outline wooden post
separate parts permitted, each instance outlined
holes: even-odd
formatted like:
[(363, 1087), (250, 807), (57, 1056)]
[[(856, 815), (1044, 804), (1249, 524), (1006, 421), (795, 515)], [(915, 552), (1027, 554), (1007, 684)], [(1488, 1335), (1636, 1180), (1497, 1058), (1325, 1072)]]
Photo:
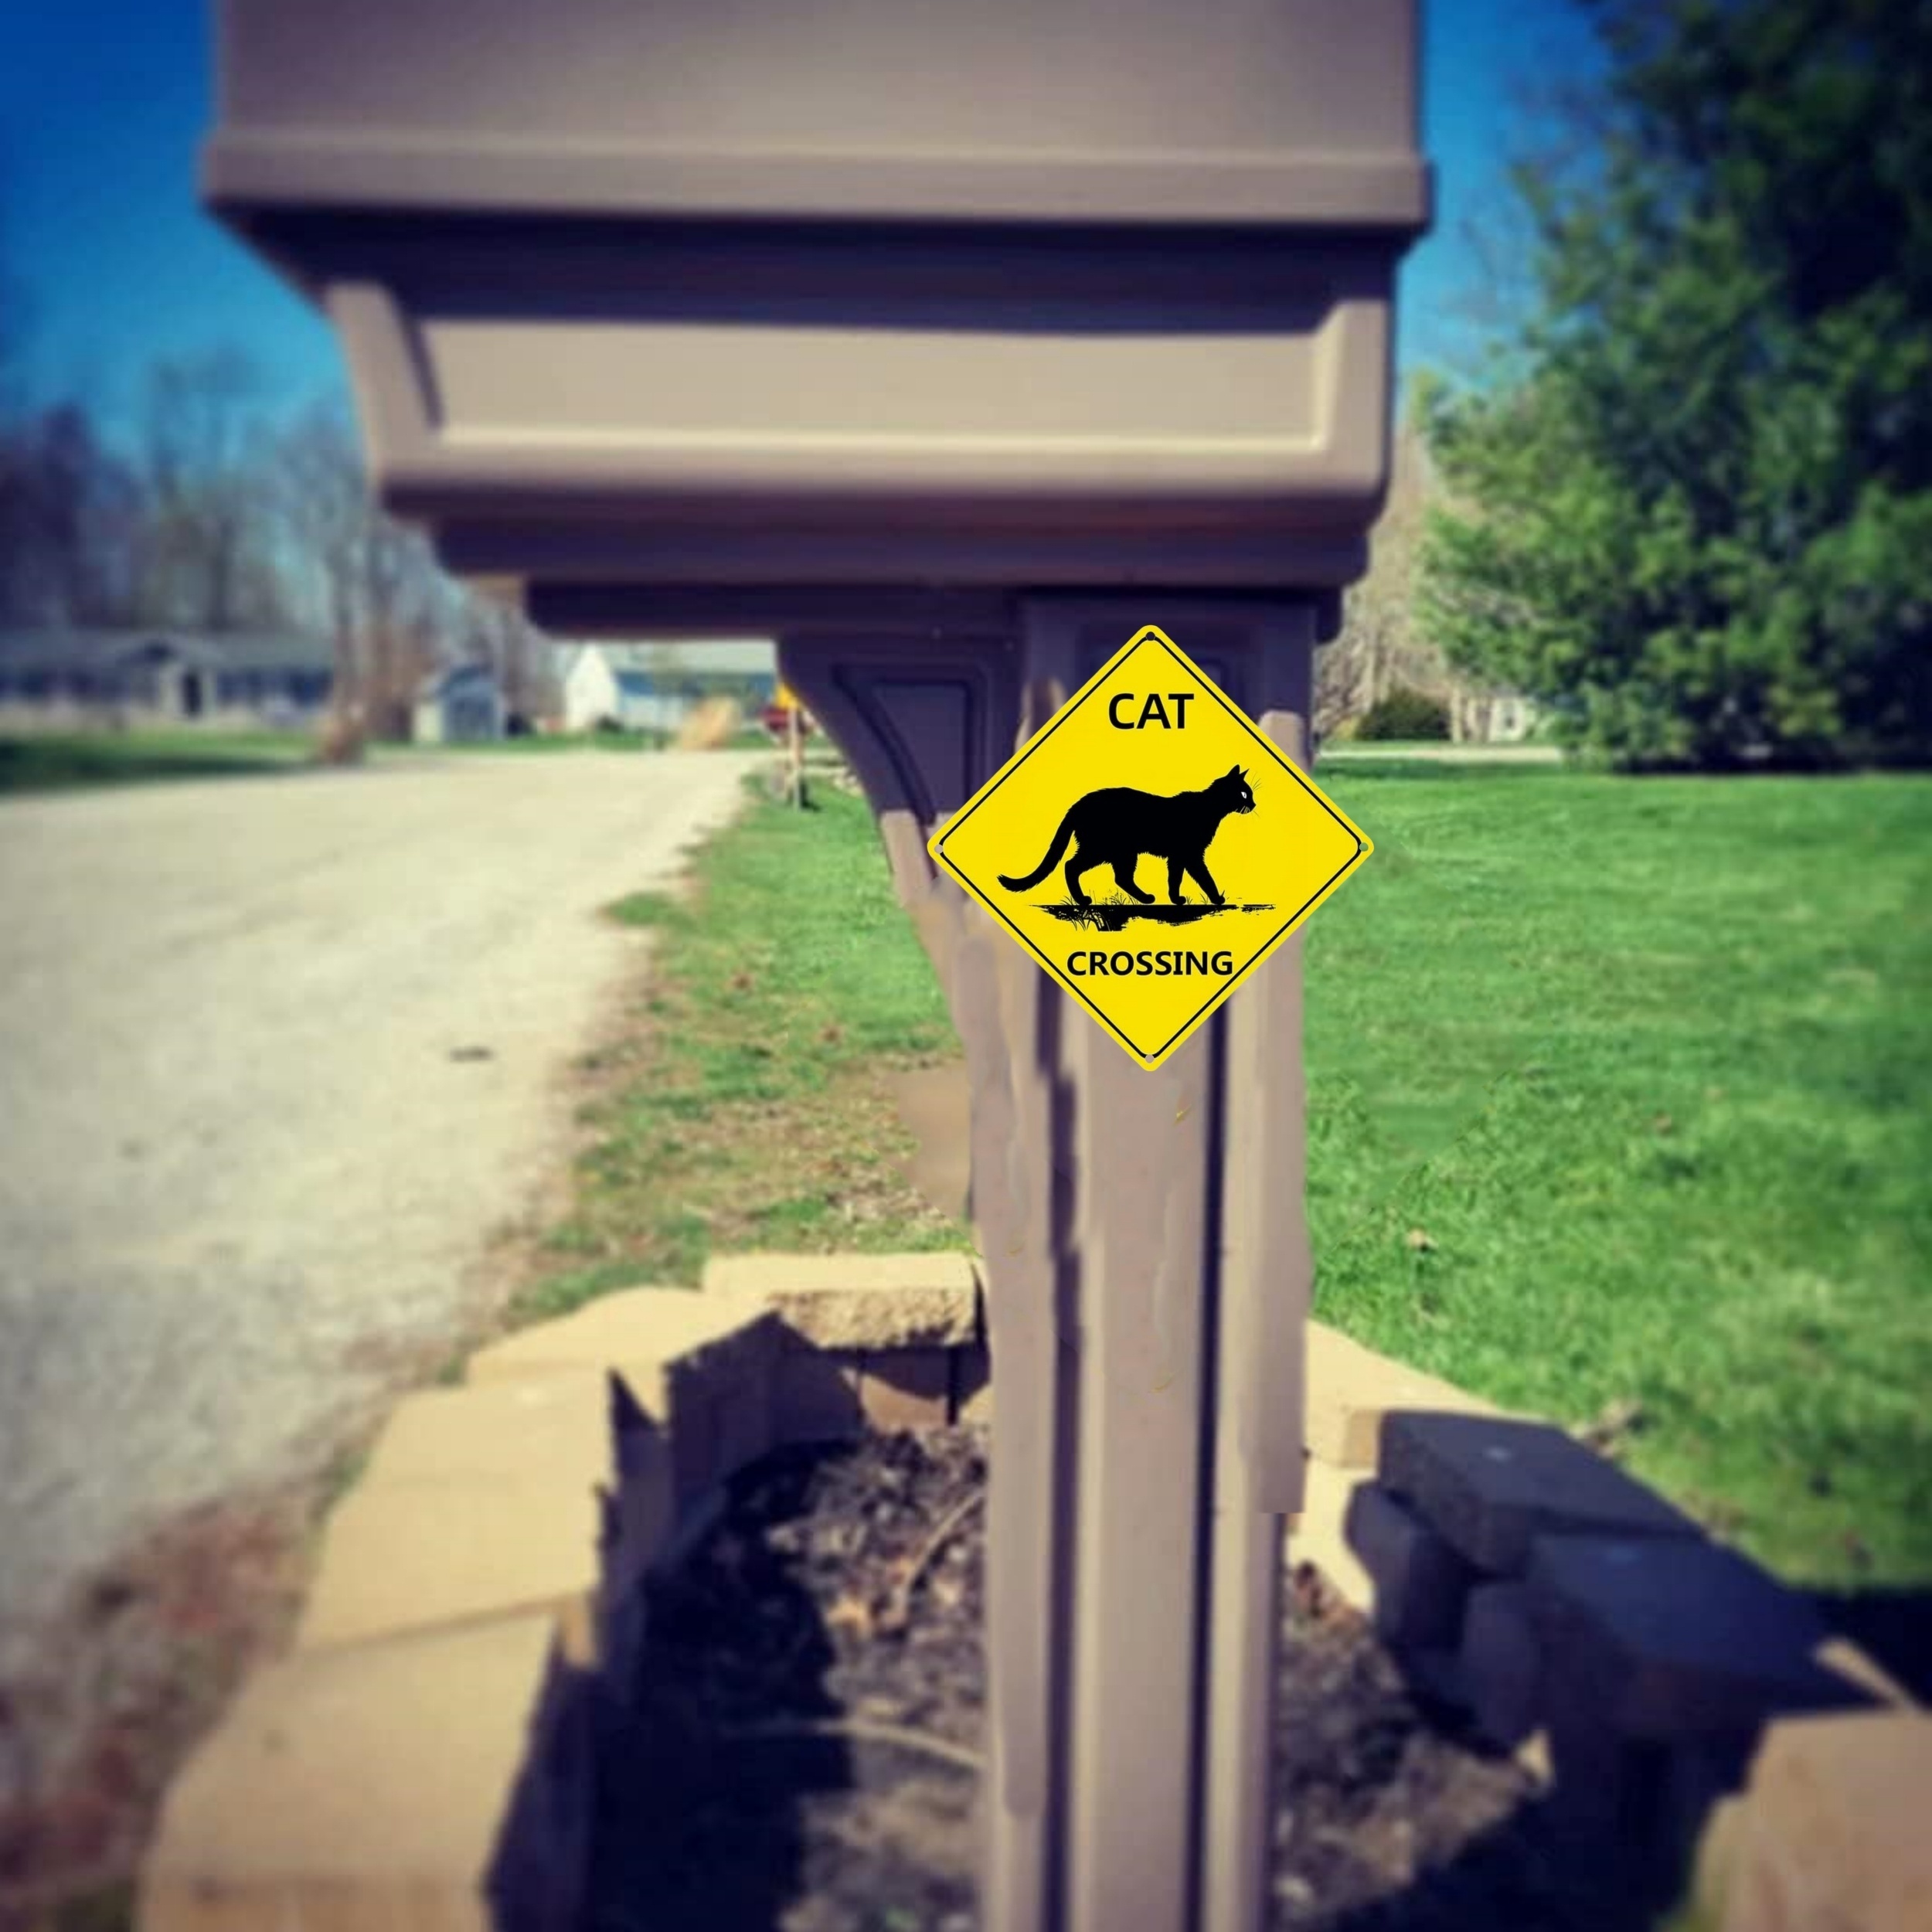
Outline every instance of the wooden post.
[(973, 1090), (972, 1206), (988, 1284), (995, 1399), (986, 1628), (990, 1722), (982, 1919), (992, 1932), (1259, 1932), (1269, 1896), (1273, 1689), (1284, 1519), (1301, 1505), (1302, 1332), (1311, 1277), (1302, 1208), (1299, 945), (1285, 946), (1200, 1033), (1155, 1073), (1143, 1071), (929, 861), (926, 838), (1138, 628), (1159, 622), (1292, 757), (1304, 757), (1315, 618), (1311, 604), (1036, 600), (921, 639), (916, 659), (888, 625), (798, 628), (781, 640), (781, 668), (852, 763), (878, 814), (896, 884), (933, 961), (964, 1046)]
[(801, 713), (795, 702), (787, 708), (787, 794), (789, 804), (795, 809), (802, 809), (806, 803)]

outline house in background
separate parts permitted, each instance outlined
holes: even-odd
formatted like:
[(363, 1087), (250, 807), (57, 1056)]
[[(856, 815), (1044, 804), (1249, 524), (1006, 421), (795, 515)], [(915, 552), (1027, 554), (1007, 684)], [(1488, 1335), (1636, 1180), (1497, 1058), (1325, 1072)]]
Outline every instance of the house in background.
[(573, 645), (563, 651), (563, 728), (572, 733), (612, 728), (675, 733), (700, 702), (709, 696), (726, 695), (752, 711), (768, 699), (776, 685), (775, 652), (770, 643), (762, 640), (706, 640), (689, 644), (602, 644)]
[(507, 706), (501, 685), (492, 665), (481, 661), (469, 661), (447, 667), (425, 680), (417, 692), (413, 712), (412, 737), (418, 743), (437, 743), (492, 741), (506, 736)]
[(138, 629), (0, 629), (0, 727), (56, 729), (110, 725), (195, 725), (294, 728), (311, 724), (328, 706), (334, 680), (333, 651), (327, 640), (296, 632), (220, 632), (151, 628)]
[(631, 661), (621, 647), (581, 646), (567, 652), (563, 675), (563, 726), (567, 732), (580, 733), (602, 729), (677, 730), (695, 702), (689, 694), (660, 689), (655, 672)]

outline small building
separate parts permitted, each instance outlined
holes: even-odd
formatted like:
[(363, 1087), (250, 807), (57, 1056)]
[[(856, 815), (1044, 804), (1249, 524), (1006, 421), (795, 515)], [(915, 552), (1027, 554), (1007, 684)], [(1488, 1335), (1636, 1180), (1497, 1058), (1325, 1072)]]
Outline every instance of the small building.
[(451, 666), (430, 677), (419, 688), (414, 706), (412, 735), (415, 743), (431, 743), (492, 741), (505, 736), (507, 706), (494, 668), (484, 662), (471, 661)]
[(570, 733), (607, 730), (675, 731), (692, 708), (689, 693), (662, 689), (655, 673), (618, 648), (580, 646), (568, 654), (563, 677), (564, 726)]
[(298, 632), (209, 632), (165, 628), (0, 629), (0, 724), (56, 728), (104, 724), (260, 725), (294, 729), (311, 723), (328, 705), (333, 684), (333, 651), (327, 639)]
[(685, 645), (586, 644), (570, 647), (563, 653), (563, 727), (570, 733), (607, 730), (677, 731), (699, 703), (709, 696), (730, 696), (749, 711), (767, 701), (777, 681), (773, 645), (764, 640), (705, 640)]

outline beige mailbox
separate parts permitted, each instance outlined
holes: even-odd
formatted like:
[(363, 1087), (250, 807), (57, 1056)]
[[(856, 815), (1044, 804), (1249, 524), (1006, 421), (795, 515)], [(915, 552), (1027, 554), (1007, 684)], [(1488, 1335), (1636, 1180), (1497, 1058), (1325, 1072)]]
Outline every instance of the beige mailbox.
[(1428, 218), (1428, 175), (1417, 151), (1413, 0), (223, 0), (218, 121), (204, 161), (208, 201), (326, 308), (342, 335), (376, 481), (393, 507), (429, 525), (454, 568), (521, 580), (533, 616), (574, 633), (768, 630), (788, 679), (854, 760), (877, 811), (896, 882), (945, 986), (975, 1080), (973, 1210), (985, 1258), (995, 1378), (985, 1921), (997, 1932), (1253, 1932), (1267, 1904), (1270, 1699), (1284, 1525), (1301, 1502), (1302, 1329), (1307, 1302), (1298, 946), (1291, 941), (1158, 1072), (1137, 1068), (931, 866), (926, 835), (1138, 628), (1160, 624), (1291, 757), (1306, 760), (1312, 651), (1363, 557), (1386, 479), (1395, 267)]

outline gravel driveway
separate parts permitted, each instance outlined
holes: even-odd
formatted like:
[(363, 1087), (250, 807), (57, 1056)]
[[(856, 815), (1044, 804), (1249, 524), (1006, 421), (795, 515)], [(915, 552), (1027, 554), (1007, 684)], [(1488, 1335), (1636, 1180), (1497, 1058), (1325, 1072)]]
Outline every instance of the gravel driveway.
[(613, 898), (672, 878), (690, 842), (734, 810), (747, 760), (732, 754), (581, 755), (423, 758), (408, 765), (0, 803), (0, 1673), (73, 1584), (160, 1519), (229, 1490), (313, 1468), (331, 1433), (381, 1386), (372, 1345), (422, 1343), (453, 1332), (470, 1303), (488, 1235), (522, 1210), (561, 1146), (563, 1100), (557, 1077), (642, 940), (597, 916)]

